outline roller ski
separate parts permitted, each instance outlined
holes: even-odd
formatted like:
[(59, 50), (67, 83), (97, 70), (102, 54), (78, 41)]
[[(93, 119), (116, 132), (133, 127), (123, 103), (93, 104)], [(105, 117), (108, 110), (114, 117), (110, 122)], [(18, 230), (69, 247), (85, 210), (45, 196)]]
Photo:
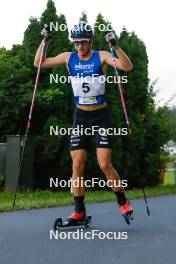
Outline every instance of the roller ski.
[(86, 214), (83, 210), (82, 212), (75, 212), (70, 215), (64, 222), (62, 219), (63, 218), (56, 218), (54, 225), (54, 229), (55, 231), (61, 229), (59, 228), (71, 227), (80, 226), (84, 226), (88, 228), (90, 226), (91, 222), (91, 220), (92, 216), (86, 216)]
[(119, 210), (123, 217), (124, 217), (125, 221), (129, 226), (132, 219), (133, 221), (133, 210), (131, 205), (129, 201), (127, 200), (126, 199), (126, 203), (122, 205), (119, 205)]

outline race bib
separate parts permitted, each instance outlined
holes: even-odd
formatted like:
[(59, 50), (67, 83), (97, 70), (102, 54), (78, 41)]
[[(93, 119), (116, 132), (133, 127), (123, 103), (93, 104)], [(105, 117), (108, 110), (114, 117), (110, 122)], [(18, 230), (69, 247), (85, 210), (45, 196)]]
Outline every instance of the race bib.
[(97, 101), (96, 97), (90, 97), (82, 98), (84, 97), (79, 97), (79, 101), (78, 104), (97, 104)]
[(88, 100), (94, 101), (96, 96), (105, 94), (105, 76), (103, 75), (99, 75), (101, 76), (91, 77), (93, 76), (79, 77), (70, 77), (73, 91), (75, 97), (80, 97), (85, 98), (83, 97), (89, 98)]

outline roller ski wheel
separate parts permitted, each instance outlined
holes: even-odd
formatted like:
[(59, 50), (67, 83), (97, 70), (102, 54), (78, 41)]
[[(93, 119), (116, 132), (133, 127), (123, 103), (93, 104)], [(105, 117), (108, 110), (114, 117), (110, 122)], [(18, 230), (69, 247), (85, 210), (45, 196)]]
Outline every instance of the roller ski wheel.
[(132, 219), (133, 221), (133, 213), (131, 212), (129, 213), (123, 214), (122, 216), (124, 217), (125, 221), (129, 226), (131, 222)]
[(133, 221), (133, 210), (131, 205), (129, 201), (127, 200), (125, 204), (123, 205), (119, 205), (119, 209), (121, 213), (124, 218), (126, 223), (129, 225), (130, 225), (131, 221), (132, 219)]
[(69, 218), (64, 221), (63, 222), (62, 218), (56, 218), (55, 222), (54, 223), (54, 229), (55, 231), (60, 229), (61, 228), (70, 227), (81, 226), (85, 226), (87, 228), (90, 226), (91, 222), (91, 220), (92, 216), (86, 216), (84, 219), (78, 220), (73, 219)]
[(54, 229), (55, 231), (60, 229), (60, 226), (61, 228), (63, 224), (62, 219), (63, 218), (56, 218), (55, 222), (54, 223)]

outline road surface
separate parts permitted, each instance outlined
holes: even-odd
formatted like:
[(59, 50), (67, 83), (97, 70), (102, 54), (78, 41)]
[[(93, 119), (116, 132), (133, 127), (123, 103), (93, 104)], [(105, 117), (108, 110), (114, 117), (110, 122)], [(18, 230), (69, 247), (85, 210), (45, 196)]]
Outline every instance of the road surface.
[[(133, 200), (132, 204), (135, 210), (135, 218), (132, 224), (129, 226), (125, 223), (122, 217), (117, 210), (117, 206), (115, 202), (100, 203), (87, 205), (87, 212), (93, 216), (91, 228), (87, 229), (71, 229), (63, 231), (59, 233), (53, 232), (53, 222), (56, 216), (65, 217), (71, 213), (73, 207), (59, 207), (42, 209), (26, 210), (14, 212), (0, 213), (0, 263), (5, 264), (47, 264), (51, 263), (68, 264), (66, 263), (79, 264), (136, 264), (140, 263), (145, 264), (176, 264), (176, 195), (170, 195), (168, 196), (149, 198), (149, 204), (151, 212), (151, 217), (147, 216), (143, 199)], [(90, 232), (88, 238), (93, 234), (98, 234), (92, 239), (86, 239), (84, 236), (86, 232)], [(72, 235), (74, 231), (82, 233), (82, 238), (76, 239), (76, 235)], [(107, 239), (107, 233), (116, 234), (112, 239)], [(104, 235), (106, 239), (101, 239)], [(67, 234), (70, 233), (70, 238)]]

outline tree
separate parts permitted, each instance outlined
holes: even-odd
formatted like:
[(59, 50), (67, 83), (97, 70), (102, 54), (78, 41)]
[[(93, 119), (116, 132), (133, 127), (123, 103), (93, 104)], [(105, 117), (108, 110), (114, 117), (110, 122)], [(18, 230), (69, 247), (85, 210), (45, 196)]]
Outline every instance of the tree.
[(26, 108), (26, 105), (29, 100), (29, 89), (31, 85), (31, 80), (27, 79), (30, 73), (30, 69), (23, 65), (20, 59), (17, 55), (12, 56), (10, 51), (5, 50), (3, 47), (0, 51), (0, 80), (1, 78), (0, 87), (0, 134), (1, 140), (5, 140), (5, 136), (8, 134), (18, 134), (23, 125)]
[(98, 50), (107, 50), (107, 44), (105, 40), (105, 30), (109, 28), (110, 22), (104, 19), (104, 18), (101, 14), (97, 14), (99, 15), (96, 18), (96, 20), (94, 26), (94, 34), (93, 45), (93, 49)]
[(83, 11), (79, 20), (79, 21), (83, 21), (88, 22), (87, 17), (87, 15), (85, 11)]

